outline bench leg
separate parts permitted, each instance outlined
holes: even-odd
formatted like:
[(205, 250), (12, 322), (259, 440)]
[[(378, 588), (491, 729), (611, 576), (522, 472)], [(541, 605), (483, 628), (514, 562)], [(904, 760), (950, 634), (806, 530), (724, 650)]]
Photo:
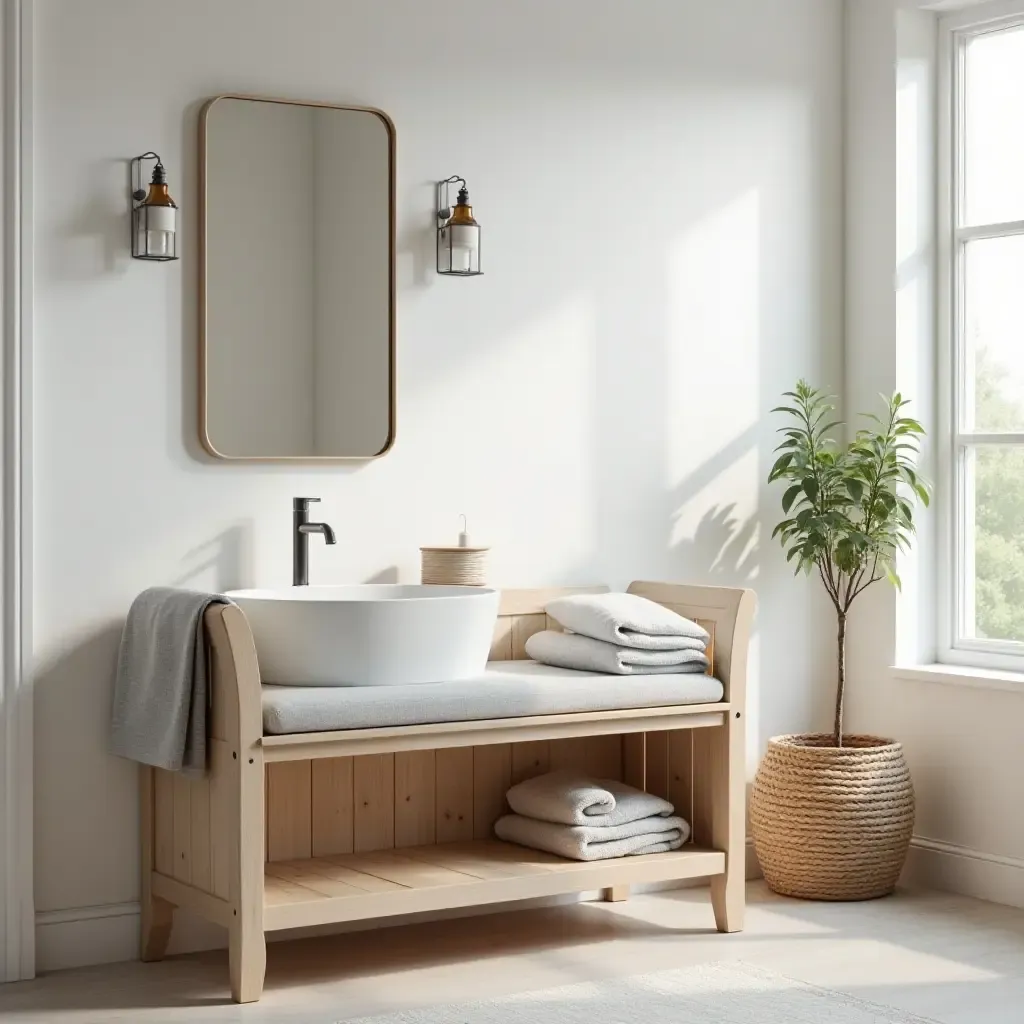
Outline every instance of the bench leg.
[(159, 897), (152, 895), (148, 890), (148, 886), (144, 885), (144, 890), (141, 902), (141, 912), (140, 959), (145, 962), (161, 961), (165, 956), (173, 923), (174, 905)]
[(745, 872), (741, 870), (735, 870), (711, 879), (711, 900), (718, 932), (727, 933), (742, 931), (744, 926), (745, 906)]
[(721, 728), (710, 730), (710, 773), (712, 828), (712, 846), (726, 853), (725, 874), (711, 878), (711, 900), (718, 932), (729, 933), (741, 931), (744, 925), (746, 856), (745, 829), (746, 774), (745, 769), (745, 731), (743, 721), (732, 714)]
[(155, 818), (156, 814), (155, 769), (147, 765), (141, 765), (139, 774), (141, 839), (140, 846), (141, 859), (140, 870), (141, 882), (140, 905), (140, 959), (145, 962), (160, 961), (165, 956), (173, 923), (174, 905), (160, 897), (154, 895), (152, 891), (152, 874), (155, 868)]
[(628, 885), (620, 885), (606, 888), (603, 890), (602, 897), (605, 902), (621, 902), (629, 900), (630, 888)]
[(248, 1003), (258, 1001), (261, 996), (264, 983), (266, 963), (266, 945), (264, 932), (250, 928), (246, 930), (244, 921), (230, 927), (229, 933), (229, 966), (232, 998), (237, 1003)]

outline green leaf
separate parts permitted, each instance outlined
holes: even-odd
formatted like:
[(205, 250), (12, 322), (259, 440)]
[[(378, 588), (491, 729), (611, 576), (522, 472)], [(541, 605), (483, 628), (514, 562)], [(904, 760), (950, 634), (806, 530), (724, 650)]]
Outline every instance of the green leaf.
[(795, 484), (788, 489), (783, 496), (782, 503), (783, 511), (788, 514), (794, 502), (803, 489), (801, 484)]
[(902, 592), (902, 583), (900, 578), (890, 564), (886, 563), (884, 567), (886, 578), (896, 587), (898, 591)]

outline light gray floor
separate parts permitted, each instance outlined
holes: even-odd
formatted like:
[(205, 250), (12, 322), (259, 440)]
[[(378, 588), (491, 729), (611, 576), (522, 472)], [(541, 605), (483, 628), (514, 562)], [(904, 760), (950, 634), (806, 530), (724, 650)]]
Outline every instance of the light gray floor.
[(0, 1018), (4, 1024), (131, 1021), (137, 1024), (245, 1021), (313, 1024), (431, 1004), (457, 1002), (620, 975), (631, 975), (714, 961), (742, 960), (804, 981), (904, 1009), (944, 1024), (1020, 1024), (1024, 1019), (1024, 912), (935, 892), (902, 892), (892, 899), (864, 904), (820, 904), (784, 900), (771, 895), (761, 882), (749, 886), (748, 930), (735, 936), (717, 936), (704, 890), (687, 890), (635, 897), (625, 904), (588, 904), (269, 944), (267, 988), (261, 1003), (241, 1008), (227, 1001), (225, 953), (201, 953), (154, 964), (133, 963), (65, 972), (0, 989)]

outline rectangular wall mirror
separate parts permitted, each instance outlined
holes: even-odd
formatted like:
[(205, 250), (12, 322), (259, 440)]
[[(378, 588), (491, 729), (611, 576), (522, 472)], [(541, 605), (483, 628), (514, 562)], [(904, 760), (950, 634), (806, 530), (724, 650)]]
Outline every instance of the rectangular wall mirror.
[(200, 124), (201, 245), (200, 276), (201, 441), (210, 453), (223, 459), (308, 461), (375, 458), (393, 443), (395, 415), (395, 132), (390, 119), (376, 110), (238, 96), (219, 96), (205, 105)]

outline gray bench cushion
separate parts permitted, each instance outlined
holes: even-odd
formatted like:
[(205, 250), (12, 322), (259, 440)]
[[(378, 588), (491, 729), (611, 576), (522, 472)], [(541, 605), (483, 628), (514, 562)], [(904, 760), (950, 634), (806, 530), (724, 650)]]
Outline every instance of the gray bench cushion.
[(266, 734), (281, 734), (481, 720), (719, 702), (723, 696), (722, 684), (707, 674), (674, 674), (621, 676), (569, 670), (526, 661), (491, 662), (483, 675), (476, 679), (458, 682), (380, 687), (306, 687), (265, 685), (262, 689), (263, 726)]

